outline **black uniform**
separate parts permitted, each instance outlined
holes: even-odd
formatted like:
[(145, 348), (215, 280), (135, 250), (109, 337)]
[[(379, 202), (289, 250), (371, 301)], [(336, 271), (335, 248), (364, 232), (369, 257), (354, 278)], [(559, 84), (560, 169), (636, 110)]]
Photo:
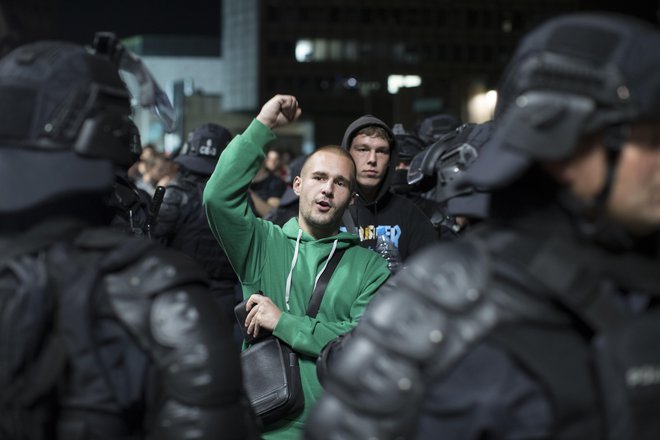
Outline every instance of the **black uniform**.
[[(507, 192), (505, 200), (514, 215), (499, 215), (496, 198), (493, 210), (501, 222), (477, 227), (461, 240), (433, 247), (413, 260), (408, 270), (386, 284), (369, 308), (351, 337), (326, 348), (321, 370), (327, 392), (310, 422), (307, 439), (323, 439), (335, 423), (353, 433), (346, 438), (433, 438), (462, 439), (499, 438), (605, 438), (607, 411), (619, 412), (618, 422), (627, 436), (634, 432), (630, 423), (655, 435), (660, 431), (656, 417), (641, 419), (660, 399), (658, 382), (626, 390), (619, 379), (660, 360), (654, 338), (660, 324), (657, 319), (660, 279), (653, 247), (645, 251), (644, 244), (624, 248), (574, 240), (581, 233), (574, 227), (574, 219), (557, 203), (534, 204), (534, 209), (519, 209), (525, 202)], [(361, 382), (356, 370), (368, 377), (381, 377), (379, 382)], [(631, 326), (626, 332), (616, 333), (620, 326)], [(653, 438), (641, 434), (622, 438)]]
[(111, 224), (119, 229), (139, 237), (148, 236), (150, 232), (149, 217), (149, 209), (152, 198), (149, 194), (135, 186), (128, 177), (126, 172), (122, 170), (117, 170), (112, 192), (108, 197), (107, 204), (114, 210), (115, 214)]
[(117, 210), (107, 203), (117, 181), (115, 167), (130, 162), (134, 126), (130, 120), (130, 97), (117, 67), (132, 67), (138, 80), (148, 81), (150, 77), (137, 58), (118, 44), (104, 46), (97, 39), (94, 51), (65, 42), (39, 42), (23, 46), (0, 59), (0, 181), (0, 414), (0, 439), (181, 439), (254, 438), (258, 436), (251, 409), (245, 402), (238, 351), (233, 343), (231, 322), (223, 318), (209, 293), (205, 273), (186, 256), (110, 227)]
[(235, 287), (238, 283), (238, 279), (226, 256), (211, 233), (205, 213), (202, 206), (202, 196), (207, 177), (192, 173), (179, 173), (175, 179), (167, 186), (164, 198), (159, 211), (158, 220), (152, 236), (167, 246), (181, 251), (193, 258), (204, 268), (210, 281), (213, 294), (223, 307), (230, 319), (233, 315), (233, 308), (236, 302), (235, 293)]
[(202, 203), (202, 197), (205, 184), (215, 168), (218, 158), (232, 137), (231, 133), (224, 127), (211, 123), (201, 125), (191, 132), (181, 150), (174, 160), (180, 168), (173, 180), (168, 184), (159, 211), (153, 237), (167, 246), (181, 251), (196, 260), (205, 270), (210, 283), (212, 292), (228, 319), (233, 322), (233, 308), (243, 297), (238, 287), (238, 279), (226, 256), (211, 233)]
[(0, 344), (3, 349), (14, 346), (14, 356), (9, 355), (3, 368), (3, 390), (7, 390), (7, 401), (1, 398), (0, 432), (5, 438), (55, 439), (138, 438), (178, 439), (195, 434), (196, 438), (256, 438), (255, 425), (243, 400), (240, 364), (231, 333), (232, 323), (222, 316), (208, 293), (204, 272), (188, 260), (145, 239), (132, 238), (111, 228), (92, 228), (72, 219), (46, 222), (10, 238), (2, 236), (3, 248), (9, 249), (0, 267), (0, 283), (3, 287), (3, 336), (15, 338)]

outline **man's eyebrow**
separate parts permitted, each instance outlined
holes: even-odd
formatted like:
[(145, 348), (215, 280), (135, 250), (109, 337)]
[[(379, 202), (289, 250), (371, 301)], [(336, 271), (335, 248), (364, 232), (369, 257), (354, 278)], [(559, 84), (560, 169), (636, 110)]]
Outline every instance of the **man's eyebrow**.
[(363, 143), (357, 143), (350, 146), (353, 148), (364, 148), (376, 150), (386, 149), (390, 149), (391, 148), (389, 145), (385, 146), (384, 145), (380, 146), (373, 147), (367, 144)]

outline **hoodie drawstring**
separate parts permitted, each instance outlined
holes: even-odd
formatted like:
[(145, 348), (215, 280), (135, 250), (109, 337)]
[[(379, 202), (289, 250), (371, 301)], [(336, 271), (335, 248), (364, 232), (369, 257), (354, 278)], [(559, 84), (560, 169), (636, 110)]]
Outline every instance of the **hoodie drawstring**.
[(292, 259), (290, 271), (287, 277), (285, 293), (285, 304), (288, 312), (290, 310), (289, 302), (292, 278), (293, 271), (297, 262), (299, 252), (300, 240), (303, 232), (301, 228), (298, 231), (295, 249), (293, 259)]
[[(294, 254), (291, 264), (291, 268), (289, 273), (287, 277), (285, 295), (285, 304), (288, 312), (290, 308), (289, 302), (292, 280), (293, 271), (297, 262), (298, 257), (299, 253), (300, 241), (303, 232), (300, 228), (298, 232)], [(314, 285), (312, 293), (316, 288), (318, 281), (325, 270), (329, 262), (333, 256), (337, 247), (338, 241), (339, 240), (335, 239), (330, 253), (325, 262), (322, 269), (318, 274), (315, 279)]]

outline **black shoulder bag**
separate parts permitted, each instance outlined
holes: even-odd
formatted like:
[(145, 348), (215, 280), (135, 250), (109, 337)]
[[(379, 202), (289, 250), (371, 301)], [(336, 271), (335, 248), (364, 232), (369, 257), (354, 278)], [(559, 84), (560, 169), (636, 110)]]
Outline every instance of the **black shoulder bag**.
[[(251, 341), (252, 345), (241, 353), (241, 360), (245, 389), (251, 405), (257, 415), (265, 425), (271, 424), (285, 417), (294, 416), (301, 412), (305, 405), (300, 373), (298, 356), (291, 347), (276, 337), (271, 335), (261, 339)], [(319, 279), (309, 303), (306, 315), (314, 318), (317, 314), (328, 283), (345, 250), (341, 249), (336, 251), (322, 275)], [(245, 309), (247, 299), (234, 308), (240, 328), (244, 330), (244, 324), (247, 313)], [(246, 341), (250, 341), (248, 335), (244, 333)]]

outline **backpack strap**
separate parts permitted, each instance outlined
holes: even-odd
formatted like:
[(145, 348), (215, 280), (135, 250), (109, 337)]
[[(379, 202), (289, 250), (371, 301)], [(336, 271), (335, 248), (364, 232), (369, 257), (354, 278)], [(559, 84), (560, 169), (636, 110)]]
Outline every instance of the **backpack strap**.
[(328, 284), (346, 249), (344, 248), (336, 251), (328, 262), (326, 267), (320, 278), (318, 280), (308, 306), (306, 314), (312, 318), (316, 317), (326, 289)]

